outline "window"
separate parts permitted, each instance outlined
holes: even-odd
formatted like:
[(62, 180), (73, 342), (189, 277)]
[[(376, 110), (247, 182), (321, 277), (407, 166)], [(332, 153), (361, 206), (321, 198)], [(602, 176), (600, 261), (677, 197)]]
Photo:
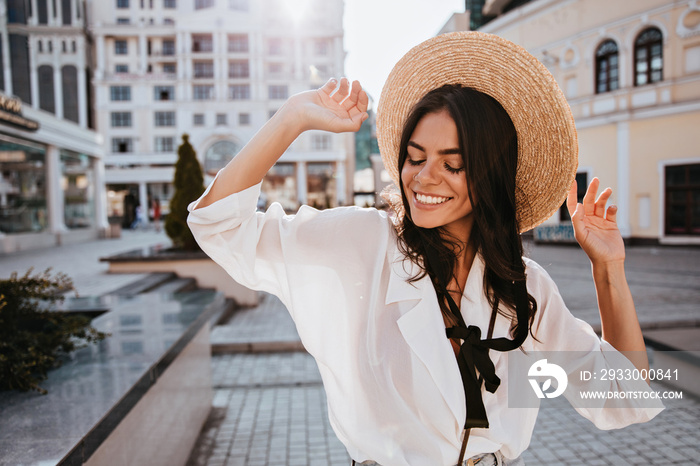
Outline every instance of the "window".
[(41, 53), (43, 52), (43, 44), (41, 40), (40, 40), (37, 42), (38, 46), (38, 52)]
[(248, 0), (229, 0), (229, 9), (233, 10), (242, 11), (248, 11), (249, 7), (248, 4)]
[(163, 20), (163, 24), (166, 25), (174, 25), (175, 23), (174, 19), (170, 18), (164, 18)]
[(131, 101), (131, 92), (130, 86), (110, 86), (110, 100), (115, 101)]
[(660, 82), (663, 78), (662, 74), (663, 68), (663, 58), (662, 53), (663, 37), (661, 31), (656, 28), (648, 28), (641, 32), (635, 41), (635, 86), (639, 86), (651, 83)]
[(111, 127), (132, 127), (132, 116), (131, 112), (111, 112)]
[(154, 150), (159, 153), (170, 152), (174, 152), (174, 137), (155, 137), (154, 146)]
[(117, 8), (129, 8), (129, 0), (116, 0), (116, 4)]
[(155, 115), (155, 127), (166, 127), (175, 126), (175, 112), (171, 111), (163, 111), (159, 112), (155, 112), (154, 117)]
[(202, 9), (212, 7), (214, 6), (214, 0), (195, 0), (195, 9)]
[(214, 85), (193, 85), (193, 100), (210, 100), (214, 98)]
[(164, 0), (164, 5), (163, 3), (164, 8), (173, 9), (177, 8), (177, 4), (176, 0)]
[[(577, 185), (577, 202), (582, 203), (585, 194), (588, 186), (588, 172), (578, 172), (575, 177)], [(559, 218), (562, 222), (572, 220), (565, 200), (559, 210)]]
[(65, 53), (67, 52), (67, 44), (65, 40), (63, 40), (62, 43), (62, 52)]
[(48, 50), (49, 52), (53, 52), (53, 44), (51, 40), (49, 40), (51, 39), (47, 40)]
[(115, 40), (115, 54), (118, 55), (124, 55), (128, 54), (128, 50), (127, 41), (125, 40)]
[(333, 207), (337, 205), (337, 199), (336, 180), (334, 176), (334, 163), (324, 162), (309, 162), (307, 165), (307, 201), (310, 206), (323, 209)]
[(133, 152), (133, 142), (132, 138), (112, 138), (112, 153), (129, 153)]
[(238, 123), (241, 127), (242, 126), (250, 125), (250, 114), (248, 113), (240, 113), (238, 116)]
[(329, 52), (329, 42), (326, 40), (320, 39), (315, 41), (314, 42), (314, 51), (315, 55), (322, 56), (327, 56)]
[(327, 134), (313, 134), (312, 137), (312, 150), (317, 151), (326, 151), (331, 149), (331, 135)]
[(66, 65), (61, 68), (61, 79), (62, 81), (61, 90), (63, 97), (63, 115), (65, 119), (78, 123), (79, 119), (78, 90), (78, 71), (76, 66), (70, 65)]
[(126, 25), (130, 24), (130, 18), (127, 18), (121, 17), (116, 19), (116, 24), (121, 25)]
[(42, 65), (38, 67), (39, 95), (39, 106), (41, 109), (51, 113), (55, 113), (55, 100), (54, 77), (54, 70), (52, 66), (48, 65)]
[(245, 53), (249, 51), (248, 35), (244, 34), (228, 34), (228, 52), (241, 52)]
[(194, 62), (193, 67), (194, 65), (194, 78), (214, 78), (214, 66), (213, 61), (206, 61), (204, 62)]
[(194, 126), (203, 126), (205, 123), (205, 118), (204, 114), (194, 114), (193, 118), (193, 122)]
[(227, 115), (225, 114), (217, 114), (216, 117), (216, 124), (219, 125), (227, 125)]
[(128, 73), (129, 71), (128, 65), (124, 64), (118, 64), (116, 65), (115, 66), (115, 73)]
[(71, 51), (74, 53), (76, 53), (77, 49), (77, 45), (75, 40), (71, 42)]
[(283, 46), (282, 39), (278, 38), (269, 38), (267, 42), (268, 50), (268, 55), (283, 55)]
[(163, 73), (170, 74), (176, 74), (176, 64), (174, 63), (163, 63), (162, 66)]
[(162, 55), (166, 56), (170, 56), (175, 55), (175, 41), (173, 40), (167, 40), (167, 39), (162, 41)]
[(670, 235), (687, 235), (700, 236), (700, 164), (696, 164), (669, 166), (665, 166), (665, 234)]
[(598, 47), (596, 54), (596, 93), (603, 93), (616, 90), (619, 86), (618, 48), (616, 43), (612, 40), (607, 40)]
[(229, 78), (248, 78), (250, 74), (249, 71), (249, 62), (246, 60), (237, 60), (233, 61), (229, 61), (229, 70), (228, 72)]
[(241, 85), (229, 85), (229, 99), (234, 100), (245, 100), (250, 99), (250, 85), (246, 84)]
[(192, 52), (213, 52), (213, 40), (211, 34), (192, 34)]
[(174, 86), (154, 86), (154, 100), (159, 101), (170, 101), (174, 100)]
[(286, 99), (288, 96), (288, 89), (287, 85), (269, 85), (268, 88), (268, 99)]
[(280, 63), (269, 63), (267, 64), (268, 72), (269, 76), (274, 77), (280, 77), (284, 75), (284, 64)]

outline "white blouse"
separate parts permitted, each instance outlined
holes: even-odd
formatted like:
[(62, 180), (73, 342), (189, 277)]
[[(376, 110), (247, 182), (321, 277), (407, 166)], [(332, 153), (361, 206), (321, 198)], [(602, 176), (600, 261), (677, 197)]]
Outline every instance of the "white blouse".
[[(296, 215), (286, 215), (280, 205), (275, 203), (264, 213), (255, 211), (260, 189), (259, 184), (199, 209), (197, 200), (190, 205), (188, 223), (202, 249), (242, 285), (277, 295), (289, 310), (305, 347), (317, 362), (327, 395), (330, 424), (352, 458), (359, 462), (372, 460), (384, 465), (434, 466), (455, 464), (459, 455), (466, 405), (460, 373), (430, 279), (426, 277), (412, 284), (406, 281), (418, 271), (399, 251), (392, 222), (383, 211), (353, 207), (343, 207), (319, 211), (304, 205)], [(549, 274), (533, 261), (525, 258), (528, 290), (539, 304), (532, 330), (538, 341), (529, 336), (522, 348), (527, 351), (551, 350), (584, 352), (589, 357), (571, 356), (573, 366), (595, 371), (605, 368), (607, 355), (620, 354), (596, 335), (588, 324), (571, 316)], [(494, 394), (481, 390), (490, 425), (489, 429), (472, 429), (465, 457), (499, 450), (508, 458), (516, 458), (528, 447), (539, 408), (508, 408), (508, 360), (512, 353), (489, 352), (502, 384)], [(600, 429), (617, 428), (651, 419), (663, 409), (661, 403), (630, 399), (616, 402), (624, 408), (604, 409), (610, 402), (602, 401), (597, 408), (576, 408)], [(483, 292), (483, 263), (478, 254), (470, 270), (460, 308), (467, 325), (478, 325), (485, 336), (492, 310)], [(644, 381), (611, 383), (611, 389), (650, 390)], [(509, 336), (509, 320), (499, 315), (494, 328), (494, 337)], [(568, 391), (582, 382), (570, 379)], [(523, 390), (532, 390), (525, 382)]]

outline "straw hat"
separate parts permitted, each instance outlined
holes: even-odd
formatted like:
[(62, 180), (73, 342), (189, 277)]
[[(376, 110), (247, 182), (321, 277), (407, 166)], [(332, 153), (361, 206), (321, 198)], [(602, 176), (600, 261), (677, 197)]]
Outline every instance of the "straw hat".
[(578, 164), (578, 149), (576, 128), (568, 103), (553, 77), (543, 64), (521, 47), (495, 35), (471, 31), (444, 34), (428, 40), (411, 49), (394, 67), (383, 88), (377, 112), (377, 137), (384, 165), (394, 182), (399, 187), (398, 157), (401, 134), (405, 122), (413, 106), (428, 92), (445, 84), (462, 84), (489, 95), (497, 100), (509, 115), (517, 131), (519, 156), (516, 178), (516, 203), (521, 232), (532, 229), (554, 214), (561, 206), (574, 179)]

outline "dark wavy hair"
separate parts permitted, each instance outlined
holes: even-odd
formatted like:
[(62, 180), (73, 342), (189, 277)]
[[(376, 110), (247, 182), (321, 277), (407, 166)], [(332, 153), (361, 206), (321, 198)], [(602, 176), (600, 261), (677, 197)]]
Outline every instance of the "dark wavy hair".
[[(399, 151), (398, 168), (400, 174), (407, 159), (408, 143), (418, 123), (424, 116), (446, 110), (455, 122), (472, 206), (473, 224), (469, 240), (475, 251), (483, 257), (485, 265), (484, 290), (492, 309), (512, 319), (511, 331), (516, 341), (524, 342), (537, 310), (537, 302), (526, 290), (525, 265), (522, 258), (523, 250), (516, 213), (516, 174), (518, 154), (517, 134), (511, 119), (497, 100), (472, 88), (456, 85), (445, 85), (427, 93), (412, 109), (403, 128)], [(420, 267), (421, 272), (409, 281), (416, 281), (429, 274), (438, 293), (441, 309), (449, 322), (454, 322), (446, 300), (447, 288), (453, 277), (457, 254), (465, 247), (441, 227), (428, 229), (416, 226), (412, 221), (404, 186), (400, 183), (401, 197), (404, 211), (398, 225), (399, 248), (408, 258)]]

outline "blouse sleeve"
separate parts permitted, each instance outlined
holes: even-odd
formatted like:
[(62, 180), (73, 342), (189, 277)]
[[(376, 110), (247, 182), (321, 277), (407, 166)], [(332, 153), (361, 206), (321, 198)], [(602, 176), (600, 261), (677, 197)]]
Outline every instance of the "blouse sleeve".
[[(632, 363), (609, 343), (597, 336), (589, 324), (573, 316), (566, 306), (556, 285), (544, 269), (533, 261), (526, 259), (528, 290), (536, 299), (538, 307), (533, 326), (532, 350), (561, 366), (568, 375), (568, 385), (563, 394), (580, 414), (595, 424), (597, 428), (605, 430), (621, 428), (631, 424), (646, 422), (656, 416), (664, 407), (659, 399), (654, 398), (655, 393), (643, 379), (635, 376), (640, 374)], [(610, 378), (611, 370), (615, 370), (615, 376)], [(605, 395), (590, 395), (594, 392)], [(599, 396), (599, 399), (590, 399)]]
[(378, 234), (378, 229), (386, 229), (387, 223), (384, 214), (372, 209), (362, 209), (355, 207), (343, 207), (320, 211), (304, 205), (296, 215), (286, 215), (280, 204), (274, 202), (266, 212), (256, 212), (256, 206), (261, 186), (259, 184), (200, 208), (196, 207), (202, 198), (189, 205), (188, 224), (201, 248), (239, 283), (251, 289), (268, 292), (279, 297), (297, 322), (296, 310), (304, 308), (306, 315), (322, 311), (324, 303), (337, 302), (346, 286), (347, 275), (368, 276), (377, 259), (382, 236)]

